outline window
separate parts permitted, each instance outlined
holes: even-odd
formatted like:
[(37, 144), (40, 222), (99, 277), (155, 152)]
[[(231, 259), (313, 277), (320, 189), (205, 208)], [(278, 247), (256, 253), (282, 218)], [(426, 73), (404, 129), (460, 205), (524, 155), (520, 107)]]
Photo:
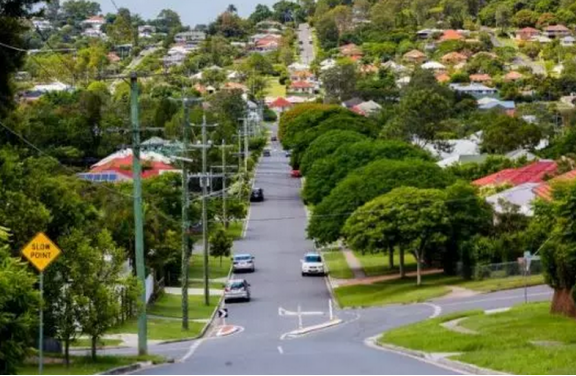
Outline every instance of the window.
[(310, 263), (318, 263), (322, 262), (321, 256), (317, 255), (309, 255), (305, 257), (305, 262)]
[(253, 258), (252, 257), (248, 255), (245, 255), (241, 256), (236, 256), (234, 257), (234, 261), (249, 261)]

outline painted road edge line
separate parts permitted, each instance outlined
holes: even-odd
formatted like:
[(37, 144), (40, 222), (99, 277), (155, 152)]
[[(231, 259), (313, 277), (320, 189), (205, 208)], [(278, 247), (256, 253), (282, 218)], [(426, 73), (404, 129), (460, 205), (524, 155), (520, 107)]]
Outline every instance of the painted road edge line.
[(282, 340), (289, 337), (298, 337), (303, 336), (310, 333), (318, 331), (338, 325), (344, 322), (343, 320), (337, 318), (337, 319), (320, 324), (299, 329), (284, 334), (279, 338)]
[(433, 308), (434, 311), (432, 315), (428, 317), (431, 319), (440, 316), (441, 312), (442, 312), (442, 308), (438, 305), (431, 303), (422, 303), (422, 304), (430, 307)]
[(419, 361), (439, 367), (456, 373), (463, 374), (490, 375), (508, 375), (507, 373), (499, 372), (491, 369), (483, 368), (470, 364), (445, 358), (434, 357), (428, 353), (409, 349), (389, 344), (382, 344), (377, 341), (379, 335), (370, 337), (364, 341), (365, 345), (376, 350), (390, 352), (415, 359)]

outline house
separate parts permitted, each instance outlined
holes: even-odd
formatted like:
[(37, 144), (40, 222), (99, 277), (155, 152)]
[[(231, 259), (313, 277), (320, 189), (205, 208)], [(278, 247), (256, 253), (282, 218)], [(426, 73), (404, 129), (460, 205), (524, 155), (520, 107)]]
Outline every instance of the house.
[(509, 184), (513, 186), (517, 186), (524, 183), (540, 183), (544, 182), (544, 178), (554, 174), (557, 170), (557, 163), (553, 160), (539, 160), (520, 168), (512, 168), (503, 170), (498, 172), (476, 180), (471, 183), (477, 186), (496, 186), (504, 184)]
[(144, 39), (152, 38), (154, 33), (156, 33), (156, 27), (151, 25), (143, 25), (138, 27), (138, 32), (139, 38), (146, 38)]
[(487, 74), (473, 74), (469, 76), (469, 78), (471, 82), (480, 83), (490, 83), (492, 80), (491, 76)]
[[(464, 139), (459, 139), (445, 140), (444, 144), (448, 146), (446, 149), (439, 150), (434, 144), (426, 144), (423, 148), (428, 151), (434, 156), (440, 160), (440, 161), (457, 156), (466, 155), (480, 155), (480, 150), (479, 141), (471, 138)], [(414, 144), (420, 145), (419, 140), (414, 140)]]
[(424, 29), (417, 31), (417, 33), (416, 34), (419, 39), (428, 39), (432, 37), (436, 34), (442, 33), (442, 30), (440, 29)]
[(275, 111), (279, 113), (282, 113), (292, 108), (293, 104), (289, 101), (286, 99), (282, 97), (278, 97), (277, 99), (271, 102), (268, 106)]
[(560, 24), (558, 25), (552, 25), (545, 27), (543, 32), (545, 36), (549, 37), (550, 38), (561, 38), (570, 35), (570, 30), (565, 26)]
[(443, 65), (443, 64), (433, 61), (429, 61), (431, 62), (427, 62), (421, 65), (421, 68), (424, 69), (436, 71), (442, 71), (446, 70), (446, 66)]
[(111, 64), (112, 63), (117, 63), (121, 61), (121, 59), (116, 53), (112, 52), (111, 52), (107, 54), (107, 57)]
[(425, 54), (418, 50), (415, 49), (408, 52), (403, 55), (403, 60), (410, 63), (415, 64), (419, 64), (423, 62), (426, 58)]
[(304, 71), (297, 71), (291, 74), (290, 76), (290, 80), (293, 81), (305, 81), (312, 82), (316, 81), (316, 76), (311, 72), (307, 70), (302, 70)]
[(440, 38), (440, 41), (460, 40), (464, 40), (464, 37), (460, 31), (454, 30), (445, 30)]
[(335, 59), (330, 58), (330, 59), (323, 60), (320, 64), (320, 70), (322, 70), (322, 71), (330, 69), (336, 66), (337, 63)]
[(191, 44), (195, 44), (196, 45), (200, 43), (206, 39), (206, 33), (202, 31), (188, 31), (184, 32), (181, 32), (176, 34), (174, 38), (175, 43)]
[(47, 20), (38, 18), (34, 18), (32, 21), (33, 27), (41, 31), (47, 31), (53, 29), (53, 27), (51, 23)]
[(395, 81), (397, 86), (400, 88), (402, 88), (406, 86), (410, 83), (411, 79), (411, 77), (409, 76), (405, 76)]
[(484, 154), (460, 154), (458, 155), (454, 155), (450, 157), (444, 159), (436, 163), (439, 167), (444, 168), (449, 167), (455, 165), (460, 165), (470, 163), (483, 163), (487, 159), (488, 155)]
[(183, 64), (187, 57), (186, 53), (179, 52), (175, 52), (173, 53), (168, 55), (162, 58), (163, 63), (165, 67), (179, 66), (179, 65)]
[(349, 57), (360, 56), (364, 55), (360, 47), (355, 44), (352, 43), (350, 44), (339, 47), (340, 54)]
[(450, 81), (450, 79), (451, 79), (449, 75), (445, 73), (440, 73), (435, 76), (436, 80), (440, 83), (446, 83)]
[(81, 25), (86, 28), (95, 29), (100, 30), (101, 26), (105, 24), (105, 19), (101, 16), (93, 16), (81, 22)]
[(442, 63), (447, 64), (453, 65), (467, 61), (467, 56), (458, 52), (452, 52), (444, 55), (441, 59)]
[(540, 35), (538, 35), (533, 37), (529, 40), (532, 42), (537, 42), (543, 44), (551, 43), (552, 41), (552, 39), (546, 36)]
[(528, 27), (524, 28), (516, 31), (516, 39), (524, 41), (528, 41), (537, 36), (540, 35), (540, 31), (534, 28)]
[(373, 114), (377, 113), (382, 110), (382, 106), (375, 102), (371, 100), (369, 101), (363, 102), (351, 108), (351, 111), (364, 116), (369, 116)]
[(498, 110), (503, 112), (512, 117), (515, 113), (515, 101), (503, 101), (488, 97), (486, 97), (478, 100), (478, 109), (484, 111)]
[(467, 94), (477, 97), (494, 96), (498, 94), (498, 89), (488, 87), (484, 85), (475, 83), (469, 84), (454, 83), (449, 85), (450, 88), (458, 93)]
[(288, 66), (288, 71), (291, 72), (306, 71), (310, 69), (310, 66), (307, 64), (303, 64), (298, 62), (294, 62)]
[(291, 92), (302, 94), (309, 94), (309, 95), (313, 94), (316, 87), (316, 85), (306, 81), (296, 81), (291, 83), (289, 90)]
[(254, 45), (254, 50), (260, 52), (269, 52), (277, 50), (279, 47), (279, 41), (277, 38), (271, 37), (266, 37), (256, 41)]
[(400, 64), (395, 63), (395, 62), (391, 60), (386, 62), (381, 65), (381, 68), (386, 69), (396, 74), (402, 73), (408, 71), (408, 68)]
[(510, 205), (517, 208), (519, 214), (522, 214), (526, 216), (533, 216), (533, 202), (537, 196), (534, 191), (541, 183), (530, 183), (524, 183), (487, 197), (486, 200), (494, 209), (495, 213), (507, 213)]
[(509, 71), (504, 77), (504, 81), (509, 82), (516, 81), (521, 79), (524, 77), (521, 73), (514, 71)]
[(538, 187), (534, 188), (534, 193), (539, 197), (546, 200), (552, 200), (553, 196), (553, 184), (559, 182), (572, 181), (576, 180), (576, 170), (572, 170), (568, 172), (561, 175), (557, 176), (549, 181), (541, 184)]
[(72, 91), (73, 87), (58, 81), (55, 81), (49, 84), (40, 85), (36, 85), (31, 89), (26, 91), (21, 94), (22, 99), (26, 101), (33, 101), (39, 99), (43, 95), (47, 93), (52, 92)]
[(436, 43), (433, 42), (429, 42), (424, 45), (424, 50), (430, 52), (436, 50), (437, 46), (436, 47)]
[(560, 44), (565, 47), (571, 47), (575, 45), (576, 40), (574, 37), (570, 36), (566, 36), (562, 38), (561, 39)]
[(528, 161), (533, 161), (538, 159), (538, 157), (532, 153), (525, 149), (519, 149), (515, 150), (505, 154), (505, 157), (513, 161), (516, 161), (520, 159), (525, 159)]
[(248, 87), (245, 85), (240, 83), (232, 82), (226, 82), (223, 87), (223, 89), (228, 90), (240, 90), (244, 92), (248, 92)]
[(350, 109), (364, 102), (364, 100), (358, 97), (354, 97), (342, 103), (342, 106), (346, 108)]
[(367, 74), (378, 73), (379, 69), (376, 65), (370, 64), (364, 64), (359, 67), (359, 72), (362, 74)]
[(85, 30), (84, 30), (81, 34), (86, 37), (91, 38), (100, 38), (104, 39), (106, 38), (106, 34), (99, 29), (95, 28), (89, 28)]

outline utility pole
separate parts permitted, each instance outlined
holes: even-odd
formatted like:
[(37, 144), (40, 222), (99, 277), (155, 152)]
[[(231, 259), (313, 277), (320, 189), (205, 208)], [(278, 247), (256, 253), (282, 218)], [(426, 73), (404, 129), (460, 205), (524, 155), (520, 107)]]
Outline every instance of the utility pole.
[(204, 285), (205, 305), (210, 305), (209, 284), (209, 254), (207, 216), (207, 164), (207, 142), (206, 127), (207, 127), (205, 114), (204, 113), (202, 125), (202, 175), (201, 180), (202, 184), (202, 214), (203, 236), (204, 262)]
[[(182, 264), (181, 268), (182, 300), (182, 330), (189, 330), (188, 313), (188, 290), (190, 245), (189, 240), (189, 220), (188, 216), (189, 198), (189, 191), (188, 172), (186, 166), (186, 162), (182, 160)], [(190, 130), (189, 109), (187, 98), (183, 98), (184, 113), (183, 132), (183, 157), (188, 159), (188, 146)]]
[(245, 171), (247, 174), (248, 170), (248, 128), (247, 119), (245, 116), (244, 121), (244, 163)]
[(226, 185), (226, 152), (225, 141), (226, 140), (222, 139), (222, 168), (223, 174), (222, 181), (223, 203), (222, 209), (223, 213), (223, 220), (225, 229), (228, 229), (228, 225), (226, 207), (227, 201), (226, 203), (227, 198)]
[(140, 136), (138, 90), (138, 82), (137, 75), (134, 71), (130, 76), (131, 88), (131, 116), (133, 136), (133, 187), (135, 227), (135, 251), (137, 276), (142, 286), (141, 299), (141, 308), (138, 319), (138, 351), (141, 356), (147, 354), (147, 327), (146, 304), (146, 280), (144, 260), (143, 214), (142, 207), (142, 192), (141, 175), (140, 152)]

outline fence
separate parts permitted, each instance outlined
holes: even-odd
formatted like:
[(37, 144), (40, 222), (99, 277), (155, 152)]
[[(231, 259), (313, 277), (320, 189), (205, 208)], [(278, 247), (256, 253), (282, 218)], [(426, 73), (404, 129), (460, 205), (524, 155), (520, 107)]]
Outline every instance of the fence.
[[(472, 275), (473, 279), (478, 280), (488, 279), (503, 278), (526, 275), (526, 266), (524, 260), (520, 259), (519, 261), (493, 264), (484, 264), (475, 266)], [(532, 260), (530, 264), (529, 273), (531, 275), (538, 275), (543, 273), (543, 269), (541, 260)]]

